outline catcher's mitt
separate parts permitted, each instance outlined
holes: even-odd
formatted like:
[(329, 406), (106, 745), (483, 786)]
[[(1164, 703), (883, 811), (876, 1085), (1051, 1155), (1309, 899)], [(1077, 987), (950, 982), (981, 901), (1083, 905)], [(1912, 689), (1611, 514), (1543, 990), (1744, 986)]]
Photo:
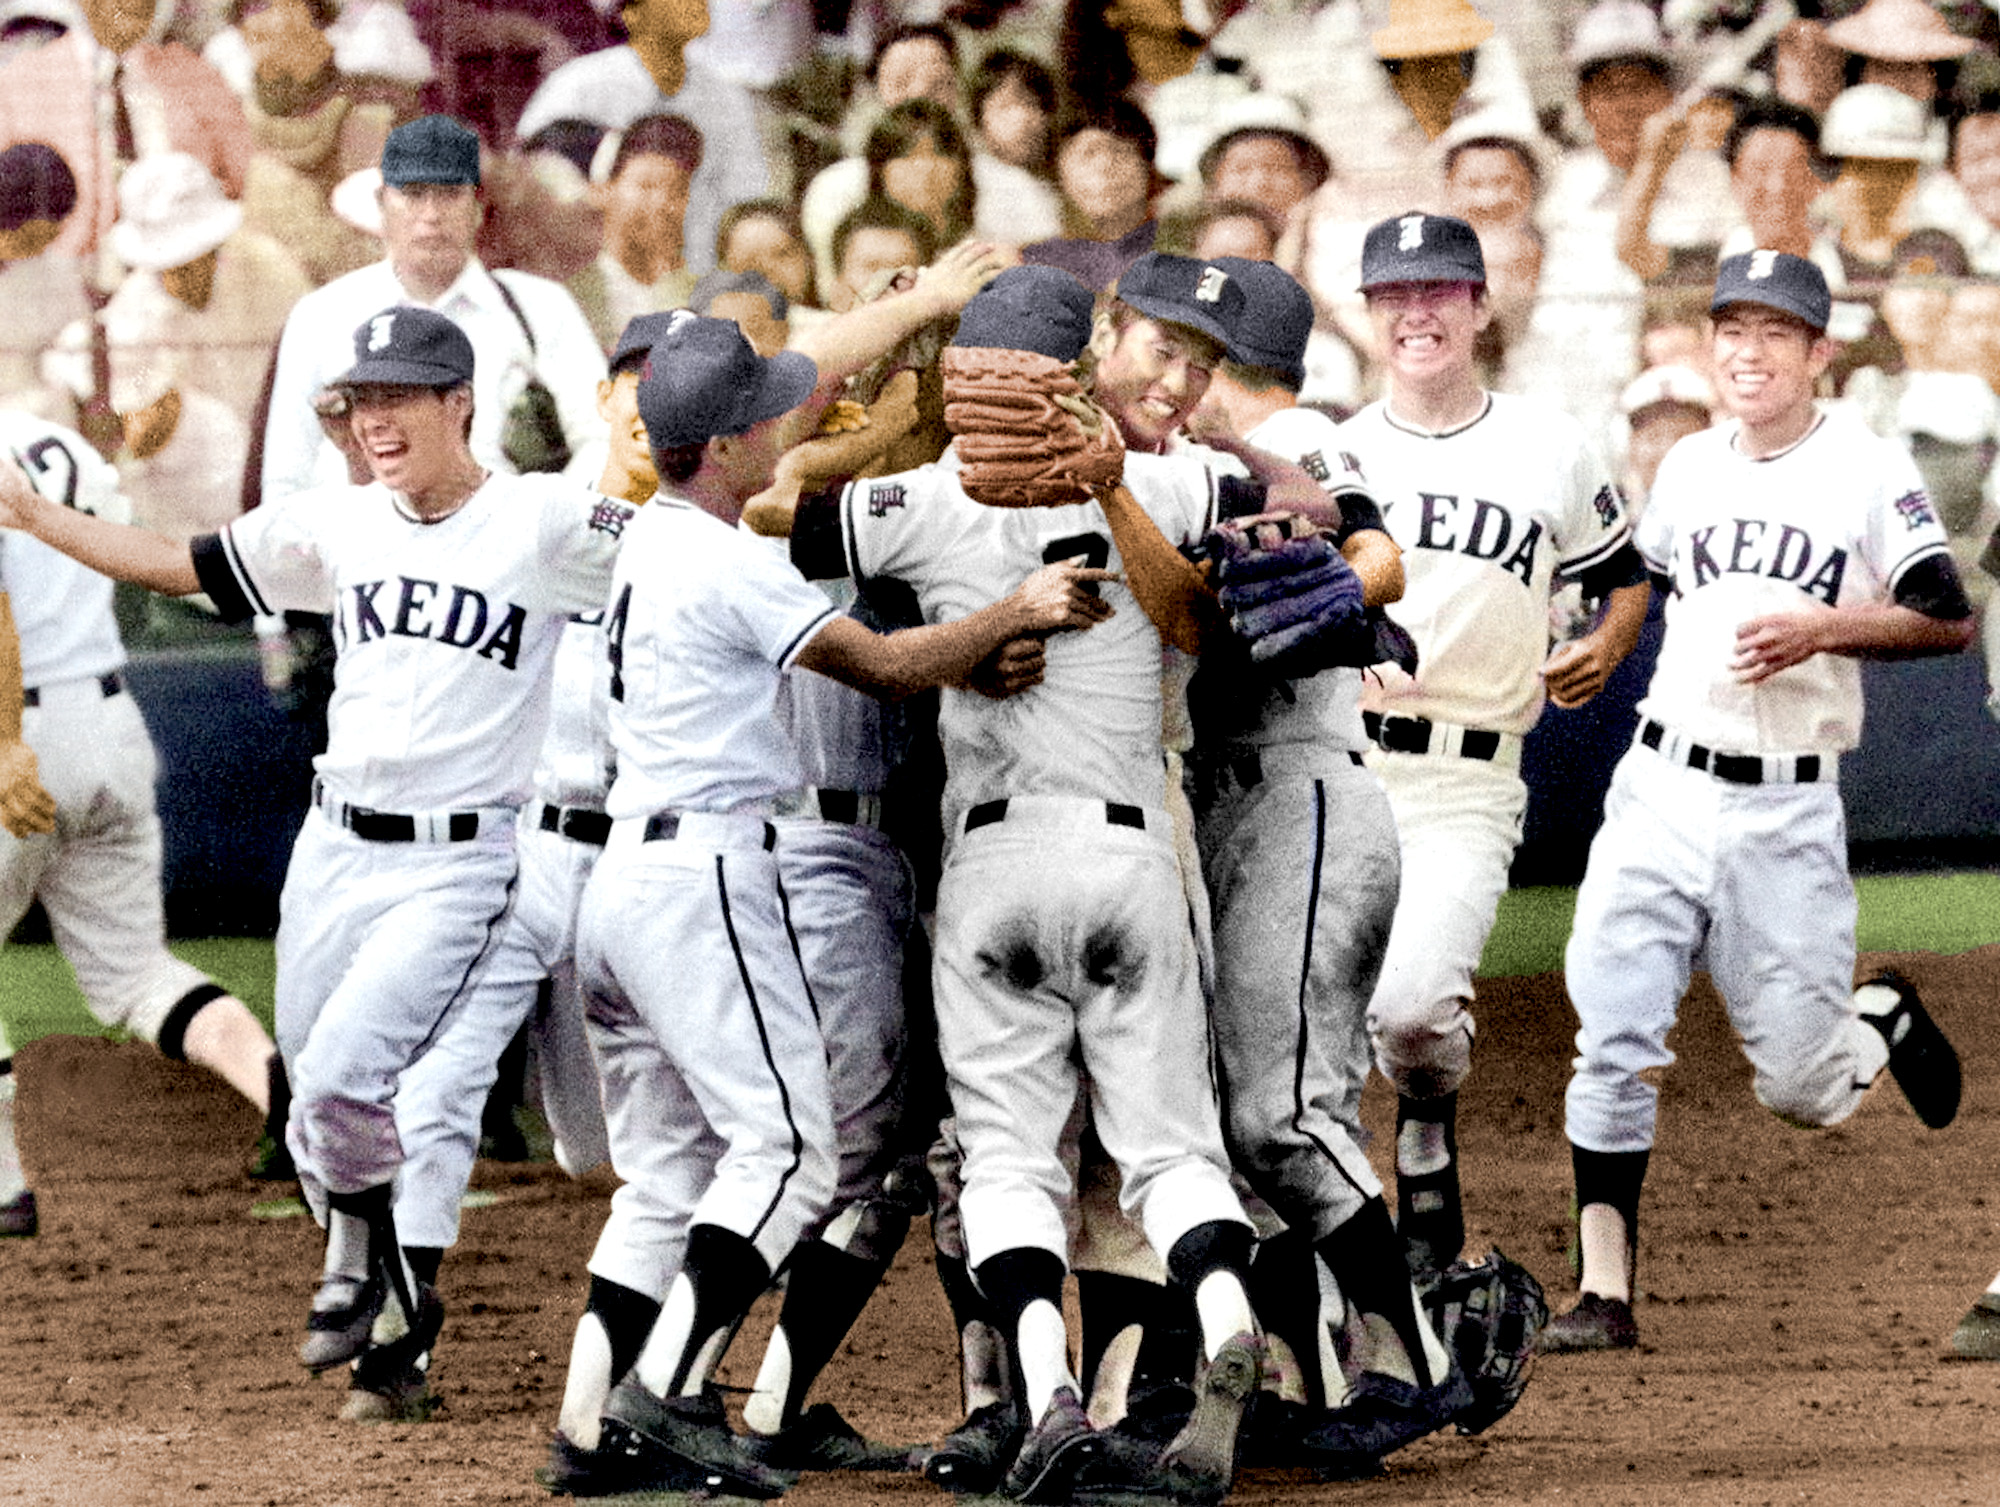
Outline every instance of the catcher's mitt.
[(944, 416), (962, 462), (961, 485), (976, 502), (995, 507), (1060, 506), (1090, 500), (1090, 488), (1114, 485), (1122, 478), (1124, 450), (1116, 425), (1082, 390), (1068, 365), (1034, 352), (994, 347), (950, 346), (943, 351)]
[(1525, 1390), (1539, 1334), (1549, 1315), (1542, 1289), (1531, 1273), (1496, 1250), (1476, 1262), (1456, 1261), (1433, 1277), (1421, 1295), (1426, 1314), (1471, 1384), (1474, 1401), (1453, 1420), (1459, 1434), (1482, 1433), (1514, 1407)]

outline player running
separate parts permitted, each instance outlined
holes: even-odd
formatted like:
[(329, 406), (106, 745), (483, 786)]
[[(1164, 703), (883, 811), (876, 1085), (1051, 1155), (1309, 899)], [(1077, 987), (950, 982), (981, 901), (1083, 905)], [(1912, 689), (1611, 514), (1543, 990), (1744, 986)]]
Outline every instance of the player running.
[[(1478, 236), (1463, 220), (1413, 213), (1378, 223), (1364, 240), (1361, 282), (1388, 376), (1388, 394), (1340, 426), (1340, 440), (1358, 456), (1392, 535), (1404, 548), (1405, 594), (1387, 610), (1415, 638), (1421, 658), (1414, 676), (1384, 665), (1363, 687), (1364, 719), (1400, 833), (1403, 888), (1367, 1020), (1378, 1066), (1398, 1092), (1398, 1225), (1416, 1269), (1442, 1269), (1458, 1256), (1464, 1237), (1455, 1130), (1457, 1092), (1471, 1065), (1473, 980), (1519, 840), (1527, 792), (1518, 772), (1522, 740), (1547, 698), (1574, 707), (1594, 697), (1639, 636), (1649, 596), (1618, 492), (1574, 419), (1535, 399), (1487, 392), (1478, 379), (1474, 343), (1492, 319)], [(1550, 656), (1547, 607), (1556, 578), (1579, 580), (1586, 597), (1608, 603), (1596, 629)]]
[(1859, 741), (1863, 711), (1860, 660), (1956, 653), (1973, 637), (1972, 611), (1914, 461), (1847, 411), (1819, 406), (1813, 393), (1835, 350), (1824, 334), (1832, 303), (1819, 268), (1791, 254), (1759, 249), (1723, 262), (1712, 297), (1712, 351), (1721, 399), (1734, 422), (1688, 437), (1667, 453), (1639, 528), (1639, 551), (1667, 596), (1665, 641), (1644, 700), (1636, 743), (1618, 765), (1581, 889), (1565, 966), (1580, 1025), (1566, 1111), (1580, 1221), (1581, 1299), (1542, 1333), (1544, 1351), (1631, 1349), (1638, 1341), (1632, 1306), (1638, 1203), (1656, 1127), (1656, 1074), (1673, 1060), (1665, 1044), (1696, 961), (1706, 964), (1753, 1067), (1758, 1101), (1793, 1124), (1828, 1127), (1849, 1117), (1886, 1064), (1925, 1125), (1943, 1127), (1957, 1113), (1959, 1060), (1906, 980), (1884, 973), (1853, 989), (1856, 911), (1837, 776), (1839, 756)]
[(317, 758), (314, 798), (288, 867), (277, 940), (277, 1029), (295, 1091), (288, 1136), (305, 1197), (328, 1232), (324, 1270), (299, 1355), (315, 1373), (362, 1360), (372, 1344), (427, 1350), (442, 1325), (442, 1306), (402, 1249), (392, 1205), (403, 1156), (396, 1123), (397, 1083), (461, 1008), (510, 911), (516, 882), (515, 811), (526, 797), (546, 712), (550, 664), (569, 614), (602, 606), (629, 507), (555, 477), (490, 475), (466, 447), (474, 361), (471, 342), (449, 318), (402, 305), (371, 317), (354, 332), (355, 363), (335, 385), (352, 407), (347, 429), (375, 480), (302, 492), (185, 544), (44, 502), (14, 467), (0, 467), (0, 524), (17, 527), (107, 575), (174, 596), (206, 590), (228, 622), (287, 609), (333, 612), (338, 655), (326, 751)]

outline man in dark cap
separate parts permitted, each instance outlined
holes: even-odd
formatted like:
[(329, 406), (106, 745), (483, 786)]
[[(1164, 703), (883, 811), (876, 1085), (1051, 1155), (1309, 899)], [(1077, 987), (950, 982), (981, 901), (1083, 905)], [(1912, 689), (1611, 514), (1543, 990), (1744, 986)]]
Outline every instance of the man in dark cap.
[(1638, 739), (1618, 766), (1578, 900), (1565, 974), (1580, 1026), (1566, 1106), (1579, 1224), (1580, 1298), (1542, 1333), (1543, 1350), (1563, 1352), (1635, 1348), (1637, 1210), (1656, 1130), (1658, 1090), (1649, 1078), (1673, 1059), (1665, 1044), (1694, 964), (1706, 966), (1751, 1062), (1757, 1100), (1790, 1124), (1823, 1128), (1848, 1119), (1886, 1066), (1921, 1122), (1935, 1130), (1954, 1119), (1962, 1090), (1959, 1059), (1906, 978), (1888, 971), (1854, 988), (1855, 906), (1837, 775), (1840, 755), (1858, 742), (1864, 704), (1860, 660), (1955, 653), (1971, 641), (1974, 621), (1942, 527), (1909, 453), (1813, 394), (1835, 350), (1824, 334), (1832, 302), (1818, 266), (1793, 254), (1762, 248), (1723, 260), (1711, 299), (1711, 351), (1721, 404), (1733, 421), (1685, 438), (1663, 460), (1636, 541), (1648, 573), (1668, 590), (1665, 640), (1643, 701)]
[[(1487, 392), (1479, 382), (1473, 344), (1490, 320), (1482, 249), (1471, 225), (1450, 217), (1408, 213), (1377, 223), (1364, 240), (1361, 284), (1388, 376), (1388, 394), (1340, 426), (1341, 445), (1360, 459), (1391, 534), (1404, 549), (1405, 593), (1388, 614), (1415, 638), (1422, 662), (1416, 677), (1386, 665), (1363, 686), (1362, 704), (1377, 769), (1397, 818), (1403, 869), (1401, 896), (1368, 1019), (1377, 1065), (1399, 1092), (1397, 1151), (1398, 1225), (1417, 1270), (1444, 1269), (1458, 1256), (1465, 1235), (1456, 1154), (1456, 1093), (1471, 1064), (1473, 978), (1514, 854), (1527, 793), (1518, 773), (1521, 741), (1548, 699), (1569, 707), (1593, 698), (1638, 637), (1648, 595), (1619, 493), (1574, 418), (1537, 400)], [(1580, 581), (1587, 599), (1609, 603), (1596, 628), (1548, 653), (1548, 601), (1557, 577)]]
[(321, 428), (313, 403), (345, 364), (345, 338), (355, 321), (394, 303), (426, 307), (450, 317), (466, 334), (476, 354), (471, 451), (481, 464), (495, 471), (512, 472), (506, 445), (508, 417), (532, 377), (552, 395), (561, 433), (571, 454), (567, 474), (594, 483), (603, 463), (605, 427), (591, 403), (596, 382), (604, 375), (603, 352), (572, 297), (560, 285), (521, 271), (490, 272), (474, 253), (480, 218), (481, 147), (477, 135), (452, 117), (431, 114), (391, 131), (382, 152), (379, 197), (386, 257), (309, 293), (294, 306), (280, 342), (262, 454), (262, 497), (268, 502), (305, 488), (348, 479), (347, 461)]
[(815, 387), (814, 363), (793, 351), (762, 359), (730, 322), (677, 313), (643, 367), (636, 394), (660, 480), (660, 495), (635, 517), (606, 618), (615, 778), (607, 801), (610, 835), (584, 895), (577, 959), (602, 1078), (613, 1165), (623, 1180), (589, 1266), (593, 1277), (544, 1484), (581, 1495), (615, 1490), (704, 1488), (770, 1497), (793, 1478), (742, 1450), (706, 1385), (744, 1314), (823, 1213), (835, 1186), (835, 1144), (825, 1050), (778, 886), (772, 814), (801, 783), (801, 766), (776, 712), (784, 676), (804, 667), (886, 698), (963, 680), (990, 651), (1017, 635), (1090, 627), (1109, 612), (1087, 588), (1108, 575), (1061, 564), (1028, 569), (1012, 594), (934, 614), (932, 625), (881, 636), (841, 613), (777, 551), (737, 527), (745, 502), (770, 484), (787, 416)]
[(397, 1100), (401, 1078), (448, 1026), (510, 906), (516, 875), (515, 812), (528, 794), (557, 642), (570, 615), (602, 606), (629, 506), (555, 478), (493, 476), (468, 448), (475, 352), (453, 321), (430, 310), (399, 305), (375, 312), (351, 335), (352, 362), (335, 384), (348, 409), (349, 436), (374, 481), (316, 489), (251, 512), (220, 532), (183, 543), (41, 502), (12, 467), (0, 467), (0, 510), (17, 526), (105, 574), (175, 596), (205, 590), (227, 621), (290, 609), (334, 612), (337, 664), (326, 751), (317, 759), (314, 803), (292, 853), (278, 941), (277, 1035), (295, 1090), (288, 1135), (303, 1192), (328, 1233), (324, 1270), (299, 1357), (312, 1370), (422, 1369), (443, 1319), (432, 1285), (444, 1239), (402, 1220)]

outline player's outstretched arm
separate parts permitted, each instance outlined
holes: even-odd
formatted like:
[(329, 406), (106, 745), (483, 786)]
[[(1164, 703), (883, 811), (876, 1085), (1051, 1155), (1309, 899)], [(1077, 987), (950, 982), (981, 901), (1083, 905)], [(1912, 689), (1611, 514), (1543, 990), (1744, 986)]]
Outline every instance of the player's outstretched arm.
[(8, 595), (0, 590), (0, 825), (18, 839), (54, 830), (55, 799), (40, 783), (36, 754), (23, 740), (22, 715), (24, 700), (19, 642)]
[(1765, 616), (1744, 621), (1737, 630), (1737, 652), (1730, 666), (1740, 682), (1756, 683), (1822, 652), (1868, 659), (1904, 659), (1956, 653), (1968, 646), (1977, 631), (1974, 617), (1934, 617), (1899, 604), (1871, 604)]
[(933, 321), (956, 316), (1012, 259), (990, 243), (969, 240), (946, 250), (931, 264), (916, 271), (908, 285), (819, 324), (796, 338), (791, 347), (812, 357), (820, 370), (820, 389), (825, 392), (892, 351), (900, 343)]
[(16, 527), (102, 574), (166, 595), (188, 595), (201, 590), (190, 547), (139, 527), (112, 522), (42, 498), (11, 458), (0, 454), (0, 527)]
[(1009, 640), (1090, 627), (1112, 615), (1113, 608), (1093, 593), (1095, 584), (1119, 579), (1115, 572), (1059, 563), (1041, 567), (1008, 597), (957, 621), (879, 634), (846, 617), (831, 618), (797, 658), (796, 663), (877, 696), (892, 699), (935, 687), (963, 683), (989, 654)]
[(746, 501), (741, 521), (753, 532), (766, 537), (789, 538), (800, 498), (805, 492), (864, 474), (894, 443), (915, 426), (918, 418), (916, 373), (905, 371), (891, 379), (874, 403), (861, 410), (863, 421), (858, 427), (846, 427), (818, 435), (788, 449), (777, 462), (772, 484)]

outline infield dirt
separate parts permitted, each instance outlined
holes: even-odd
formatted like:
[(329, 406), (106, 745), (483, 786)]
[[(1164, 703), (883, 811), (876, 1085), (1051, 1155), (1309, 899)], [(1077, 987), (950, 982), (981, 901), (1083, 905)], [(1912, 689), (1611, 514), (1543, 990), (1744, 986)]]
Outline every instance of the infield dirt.
[[(1886, 1079), (1848, 1124), (1825, 1133), (1792, 1130), (1757, 1107), (1735, 1039), (1705, 983), (1682, 1012), (1642, 1216), (1638, 1353), (1545, 1359), (1518, 1409), (1485, 1437), (1433, 1437), (1393, 1457), (1377, 1479), (1332, 1485), (1246, 1472), (1232, 1503), (1617, 1504), (1989, 1504), (2000, 1500), (2000, 1364), (1958, 1362), (1945, 1341), (1958, 1318), (2000, 1265), (2000, 947), (1956, 956), (1869, 957), (1905, 966), (1964, 1057), (1967, 1099), (1953, 1127), (1926, 1133)], [(449, 1312), (434, 1374), (444, 1407), (425, 1425), (340, 1425), (341, 1379), (308, 1377), (294, 1358), (320, 1250), (309, 1221), (251, 1218), (270, 1190), (242, 1176), (255, 1116), (214, 1079), (133, 1045), (46, 1037), (18, 1054), (20, 1141), (43, 1221), (38, 1238), (0, 1243), (0, 1501), (88, 1507), (161, 1503), (333, 1507), (548, 1502), (530, 1475), (544, 1457), (609, 1180), (568, 1181), (551, 1166), (480, 1165), (474, 1185), (495, 1200), (469, 1212), (440, 1284)], [(1557, 1307), (1567, 1304), (1569, 1161), (1561, 1126), (1573, 1020), (1556, 977), (1482, 985), (1475, 1072), (1461, 1099), (1471, 1254), (1495, 1244), (1536, 1271)], [(949, 1327), (921, 1225), (819, 1391), (872, 1437), (914, 1442), (937, 1438), (960, 1416)], [(788, 1498), (806, 1507), (947, 1500), (918, 1477), (812, 1476)], [(741, 1336), (723, 1379), (746, 1383), (760, 1351), (768, 1304)], [(1389, 1144), (1394, 1101), (1376, 1081), (1364, 1104), (1379, 1159)]]

